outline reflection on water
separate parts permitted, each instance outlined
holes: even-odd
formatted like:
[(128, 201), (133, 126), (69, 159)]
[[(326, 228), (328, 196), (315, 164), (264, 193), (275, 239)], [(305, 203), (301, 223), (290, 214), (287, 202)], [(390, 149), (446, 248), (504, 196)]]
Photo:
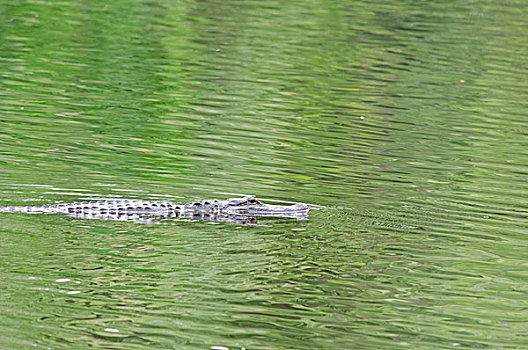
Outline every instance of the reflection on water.
[(526, 231), (528, 218), (526, 144), (527, 41), (521, 36), (526, 26), (524, 1), (426, 3), (386, 1), (361, 2), (199, 1), (114, 1), (110, 3), (0, 1), (0, 205), (41, 205), (107, 198), (130, 198), (184, 202), (252, 194), (262, 198), (312, 204), (309, 220), (258, 219), (265, 226), (211, 225), (203, 221), (161, 225), (46, 215), (0, 214), (0, 278), (4, 281), (0, 307), (0, 348), (54, 348), (78, 346), (129, 348), (190, 348), (269, 349), (284, 348), (523, 347), (526, 337)]

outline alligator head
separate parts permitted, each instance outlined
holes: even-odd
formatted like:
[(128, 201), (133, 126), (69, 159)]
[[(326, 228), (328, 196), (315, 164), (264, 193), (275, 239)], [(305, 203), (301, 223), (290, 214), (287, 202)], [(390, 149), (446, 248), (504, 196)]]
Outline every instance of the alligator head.
[(223, 214), (232, 215), (257, 216), (268, 216), (291, 217), (300, 219), (305, 218), (309, 210), (309, 206), (303, 203), (298, 203), (291, 205), (281, 205), (265, 204), (251, 196), (245, 196), (247, 197), (224, 200), (221, 206)]

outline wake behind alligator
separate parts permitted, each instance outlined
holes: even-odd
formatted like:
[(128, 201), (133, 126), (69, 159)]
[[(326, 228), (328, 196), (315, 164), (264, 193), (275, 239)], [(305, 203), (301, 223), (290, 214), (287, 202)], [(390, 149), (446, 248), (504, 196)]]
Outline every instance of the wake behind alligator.
[(167, 201), (156, 201), (119, 199), (87, 202), (65, 203), (37, 206), (12, 206), (0, 207), (0, 212), (15, 213), (46, 214), (64, 214), (74, 218), (108, 220), (131, 221), (139, 223), (163, 223), (155, 220), (163, 219), (182, 220), (197, 219), (215, 221), (224, 221), (247, 225), (258, 225), (257, 217), (283, 217), (301, 220), (307, 219), (309, 209), (308, 205), (301, 203), (290, 205), (281, 205), (265, 204), (250, 195), (242, 198), (235, 198), (224, 200), (211, 200), (182, 204), (177, 204)]

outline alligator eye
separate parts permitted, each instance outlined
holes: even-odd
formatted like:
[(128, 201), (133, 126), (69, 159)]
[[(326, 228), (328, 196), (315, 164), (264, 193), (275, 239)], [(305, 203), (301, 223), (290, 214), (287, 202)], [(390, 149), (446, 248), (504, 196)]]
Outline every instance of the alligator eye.
[(253, 198), (252, 198), (238, 205), (241, 206), (251, 205), (258, 204), (262, 204), (259, 201)]

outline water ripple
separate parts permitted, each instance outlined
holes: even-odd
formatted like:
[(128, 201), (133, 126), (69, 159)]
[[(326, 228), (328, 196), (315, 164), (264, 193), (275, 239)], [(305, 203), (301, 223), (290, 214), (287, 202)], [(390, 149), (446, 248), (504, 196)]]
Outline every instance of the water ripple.
[(526, 75), (525, 4), (521, 0), (427, 3), (384, 1), (331, 2), (225, 1), (116, 1), (93, 6), (74, 1), (46, 2), (34, 0), (22, 3), (0, 2), (0, 190), (2, 205), (42, 204), (105, 198), (168, 199), (181, 202), (249, 193), (265, 199), (310, 203), (314, 207), (307, 222), (276, 221), (271, 228), (190, 222), (171, 227), (76, 219), (59, 216), (0, 215), (0, 275), (5, 283), (0, 304), (0, 347), (65, 347), (81, 344), (94, 347), (169, 348), (286, 348), (521, 347), (525, 344), (526, 228), (528, 217), (526, 147)]

